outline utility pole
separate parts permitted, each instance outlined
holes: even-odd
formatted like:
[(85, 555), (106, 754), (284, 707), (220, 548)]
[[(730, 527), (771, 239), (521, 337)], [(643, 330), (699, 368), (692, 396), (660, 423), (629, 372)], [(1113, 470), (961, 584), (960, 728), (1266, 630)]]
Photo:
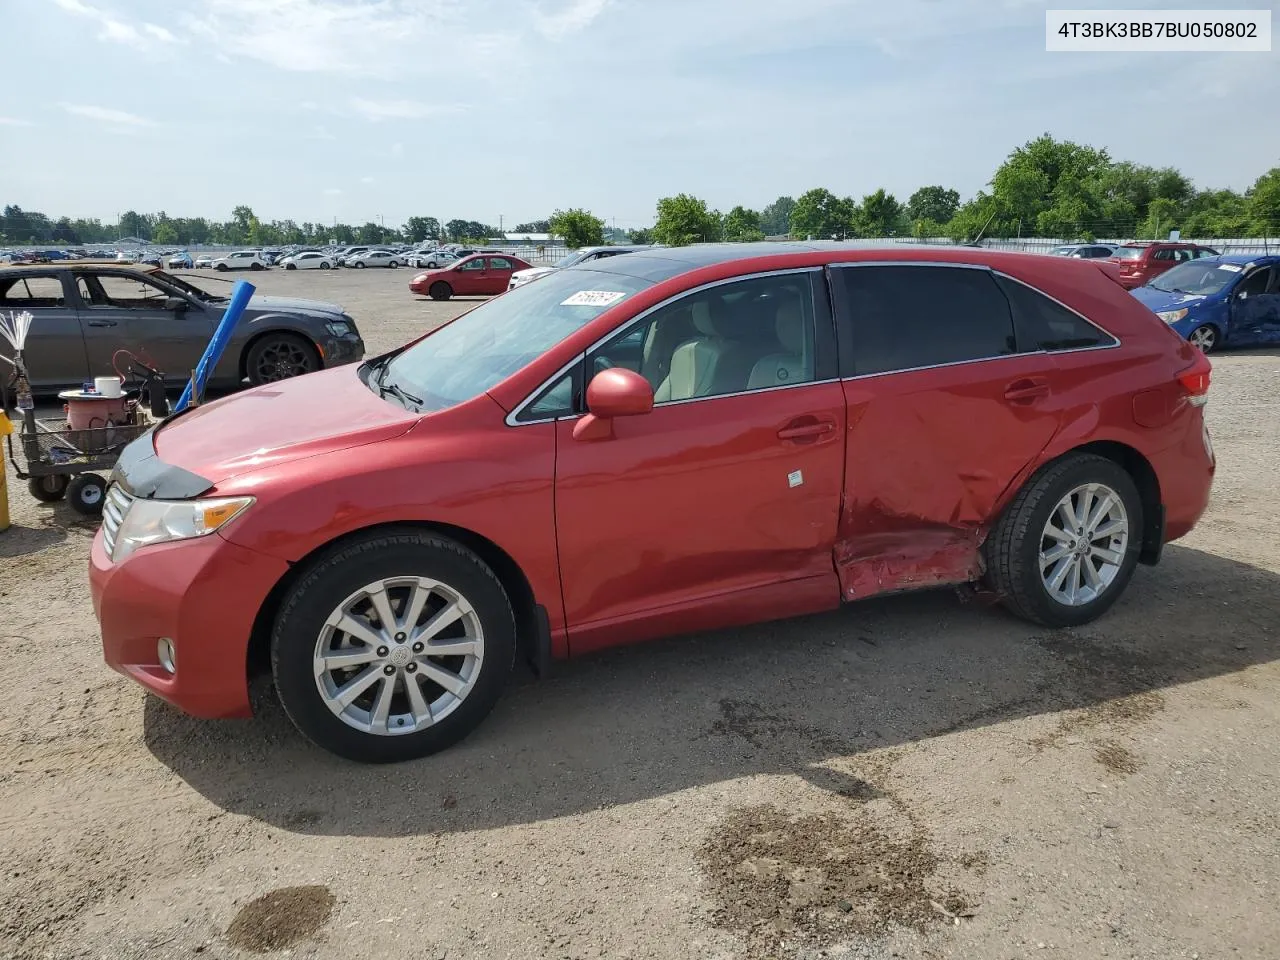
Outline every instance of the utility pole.
[(499, 235), (505, 238), (504, 223), (504, 217), (501, 213), (499, 219), (500, 224)]

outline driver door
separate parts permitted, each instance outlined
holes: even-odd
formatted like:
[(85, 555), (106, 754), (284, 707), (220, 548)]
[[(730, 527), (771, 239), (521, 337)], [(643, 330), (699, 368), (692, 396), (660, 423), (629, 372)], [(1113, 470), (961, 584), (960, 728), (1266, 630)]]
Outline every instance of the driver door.
[(1237, 286), (1231, 298), (1230, 333), (1230, 344), (1235, 345), (1247, 345), (1280, 342), (1280, 291), (1277, 287), (1277, 269), (1264, 266), (1247, 275)]
[(471, 296), (484, 294), (486, 290), (486, 284), (489, 275), (487, 270), (485, 257), (476, 257), (457, 266), (454, 270), (455, 277), (452, 284), (456, 295)]
[[(196, 366), (213, 333), (213, 323), (199, 306), (188, 304), (186, 309), (175, 310), (165, 306), (172, 294), (140, 274), (121, 275), (79, 273), (75, 280), (80, 303), (77, 312), (83, 333), (91, 376), (109, 376), (116, 372), (112, 356), (123, 348), (164, 374), (169, 381), (186, 381)], [(118, 367), (123, 371), (128, 360), (122, 360)]]

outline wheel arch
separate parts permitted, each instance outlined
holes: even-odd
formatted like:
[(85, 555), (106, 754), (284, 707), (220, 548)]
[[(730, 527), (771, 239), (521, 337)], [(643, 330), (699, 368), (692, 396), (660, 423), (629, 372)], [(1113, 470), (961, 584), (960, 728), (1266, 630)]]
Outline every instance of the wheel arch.
[(443, 522), (410, 520), (376, 524), (351, 530), (318, 546), (293, 563), (267, 595), (255, 618), (248, 645), (246, 667), (247, 678), (270, 673), (270, 648), (273, 625), (282, 604), (290, 589), (319, 557), (355, 539), (384, 532), (411, 530), (435, 533), (448, 538), (472, 551), (492, 569), (506, 591), (514, 610), (517, 627), (517, 656), (525, 659), (539, 675), (543, 675), (549, 666), (551, 645), (550, 630), (545, 611), (537, 603), (527, 576), (513, 558), (493, 541), (468, 529)]

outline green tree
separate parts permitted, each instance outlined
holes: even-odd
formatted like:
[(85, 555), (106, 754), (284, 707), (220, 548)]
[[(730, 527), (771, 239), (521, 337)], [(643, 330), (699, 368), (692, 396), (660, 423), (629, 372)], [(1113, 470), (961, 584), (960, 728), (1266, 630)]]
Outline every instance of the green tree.
[(573, 208), (568, 210), (555, 210), (549, 221), (549, 232), (563, 239), (568, 247), (573, 248), (602, 245), (604, 221), (581, 208)]
[(761, 228), (761, 215), (755, 211), (743, 207), (739, 205), (732, 208), (724, 218), (723, 225), (722, 238), (727, 241), (745, 242), (762, 240), (765, 235)]
[(178, 233), (173, 222), (167, 219), (157, 223), (154, 229), (152, 238), (155, 243), (160, 244), (173, 244), (178, 242)]
[(552, 233), (549, 220), (543, 219), (517, 224), (511, 231), (515, 233)]
[(701, 242), (713, 242), (721, 238), (721, 225), (718, 215), (708, 210), (705, 201), (687, 194), (679, 194), (673, 197), (662, 197), (657, 204), (657, 218), (651, 234), (657, 243), (669, 246), (680, 246)]
[(1162, 239), (1168, 236), (1170, 230), (1177, 229), (1180, 209), (1179, 203), (1172, 198), (1156, 197), (1149, 203), (1147, 215), (1138, 227), (1137, 236), (1141, 239)]
[(402, 231), (410, 243), (420, 243), (425, 240), (434, 240), (440, 237), (440, 228), (439, 221), (434, 217), (416, 217), (407, 218)]
[(654, 243), (651, 228), (639, 228), (629, 231), (628, 235), (630, 243), (636, 245), (646, 245)]
[(1272, 236), (1280, 234), (1280, 167), (1274, 167), (1259, 177), (1247, 193), (1247, 209), (1254, 235)]
[(781, 196), (764, 208), (761, 214), (760, 228), (766, 235), (773, 236), (787, 235), (790, 231), (791, 215), (796, 202), (791, 196)]
[(129, 210), (120, 216), (119, 227), (121, 236), (136, 237), (143, 239), (150, 239), (150, 230), (147, 220), (135, 211)]
[(845, 239), (855, 234), (855, 224), (856, 206), (851, 198), (840, 198), (824, 188), (815, 188), (804, 193), (797, 199), (790, 218), (790, 234), (798, 238), (831, 239)]
[(913, 224), (922, 220), (932, 221), (936, 224), (945, 224), (954, 217), (960, 206), (959, 192), (936, 185), (930, 185), (918, 189), (910, 197), (906, 206), (906, 216)]
[(893, 195), (881, 188), (865, 197), (857, 212), (857, 220), (863, 235), (871, 237), (894, 237), (900, 232), (904, 217), (904, 212), (902, 206)]

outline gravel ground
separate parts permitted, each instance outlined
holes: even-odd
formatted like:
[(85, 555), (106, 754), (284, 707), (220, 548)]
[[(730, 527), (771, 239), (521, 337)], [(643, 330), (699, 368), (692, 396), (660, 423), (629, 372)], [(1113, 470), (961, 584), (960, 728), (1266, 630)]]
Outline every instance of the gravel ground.
[[(363, 768), (320, 753), (294, 732), (266, 688), (254, 721), (211, 723), (183, 718), (103, 666), (87, 591), (86, 560), (92, 529), (62, 506), (38, 505), (9, 473), (14, 525), (0, 544), (0, 828), (0, 957), (248, 957), (489, 957), (1222, 958), (1275, 957), (1280, 852), (1277, 663), (1280, 437), (1280, 350), (1218, 357), (1209, 415), (1220, 462), (1213, 503), (1198, 529), (1138, 575), (1113, 613), (1080, 632), (1044, 632), (945, 592), (870, 601), (834, 614), (643, 645), (564, 665), (547, 681), (521, 680), (477, 734), (445, 755), (393, 768)], [(406, 270), (255, 275), (261, 290), (341, 301), (357, 319), (373, 353), (407, 340), (471, 305), (417, 301)]]

